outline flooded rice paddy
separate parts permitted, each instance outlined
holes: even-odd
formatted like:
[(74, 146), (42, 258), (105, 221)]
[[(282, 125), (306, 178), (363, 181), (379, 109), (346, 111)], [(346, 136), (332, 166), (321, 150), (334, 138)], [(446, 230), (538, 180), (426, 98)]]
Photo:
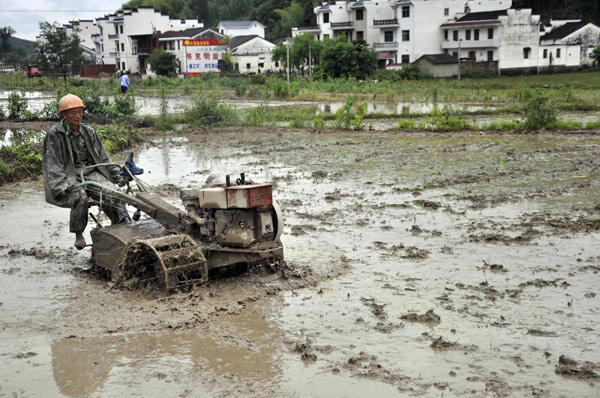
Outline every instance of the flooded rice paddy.
[(89, 248), (80, 253), (70, 248), (73, 238), (68, 232), (68, 211), (44, 204), (41, 182), (11, 183), (0, 188), (0, 341), (0, 397), (120, 397), (124, 396), (243, 397), (476, 396), (597, 397), (600, 359), (600, 275), (600, 138), (594, 134), (503, 134), (316, 133), (305, 131), (264, 131), (257, 129), (198, 133), (156, 139), (137, 149), (137, 163), (147, 171), (143, 178), (177, 204), (177, 187), (200, 186), (211, 172), (226, 174), (244, 172), (255, 181), (271, 181), (285, 217), (284, 242), (287, 267), (274, 274), (256, 268), (247, 274), (212, 279), (207, 285), (166, 297), (152, 290), (132, 291), (111, 288), (110, 282), (89, 270)]

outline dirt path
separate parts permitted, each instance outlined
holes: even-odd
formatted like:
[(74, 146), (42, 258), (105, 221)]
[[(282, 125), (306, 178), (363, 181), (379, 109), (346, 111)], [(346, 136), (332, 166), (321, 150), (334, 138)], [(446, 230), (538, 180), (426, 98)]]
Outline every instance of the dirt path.
[(0, 395), (25, 397), (216, 396), (260, 397), (361, 396), (597, 396), (600, 333), (598, 296), (600, 197), (598, 188), (600, 140), (596, 135), (523, 135), (344, 133), (315, 134), (305, 131), (245, 132), (221, 130), (209, 133), (196, 132), (146, 143), (137, 154), (138, 163), (148, 171), (144, 179), (176, 200), (176, 186), (200, 185), (210, 172), (232, 173), (244, 171), (256, 181), (273, 181), (286, 221), (283, 239), (289, 266), (276, 274), (258, 268), (247, 274), (219, 278), (189, 292), (165, 297), (151, 290), (133, 292), (115, 289), (100, 275), (84, 271), (89, 268), (88, 255), (69, 249), (72, 237), (67, 233), (67, 211), (44, 205), (39, 181), (7, 185), (0, 192), (0, 254), (0, 339)]

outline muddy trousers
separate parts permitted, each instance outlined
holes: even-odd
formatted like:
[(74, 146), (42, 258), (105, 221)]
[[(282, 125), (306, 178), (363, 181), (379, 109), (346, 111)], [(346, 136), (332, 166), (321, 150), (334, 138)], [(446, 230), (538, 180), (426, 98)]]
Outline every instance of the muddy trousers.
[[(100, 194), (100, 187), (89, 186), (80, 188), (70, 190), (67, 196), (60, 199), (59, 207), (71, 208), (69, 227), (71, 233), (84, 232), (88, 222), (88, 198), (98, 201), (102, 200), (102, 210), (109, 218), (112, 224), (116, 224), (128, 218), (127, 212), (123, 203), (111, 197), (106, 193)], [(111, 188), (115, 185), (98, 172), (94, 172), (86, 176), (86, 180), (94, 181)]]

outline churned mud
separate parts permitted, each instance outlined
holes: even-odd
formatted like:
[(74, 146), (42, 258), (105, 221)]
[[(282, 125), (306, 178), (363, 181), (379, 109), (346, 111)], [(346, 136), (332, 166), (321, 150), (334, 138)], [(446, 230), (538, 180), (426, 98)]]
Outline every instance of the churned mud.
[(0, 340), (0, 397), (105, 397), (138, 396), (222, 397), (477, 396), (596, 397), (600, 375), (600, 308), (598, 304), (600, 260), (600, 137), (593, 134), (480, 135), (476, 134), (407, 134), (253, 130), (191, 131), (182, 136), (155, 139), (137, 149), (137, 163), (147, 171), (143, 178), (171, 203), (178, 203), (178, 187), (200, 186), (210, 173), (244, 173), (255, 181), (271, 181), (285, 217), (284, 242), (286, 261), (274, 268), (258, 267), (249, 271), (214, 274), (206, 285), (165, 296), (151, 286), (133, 291), (111, 283), (103, 271), (92, 267), (89, 248), (77, 253), (68, 230), (68, 211), (44, 204), (41, 182), (8, 184), (0, 189)]

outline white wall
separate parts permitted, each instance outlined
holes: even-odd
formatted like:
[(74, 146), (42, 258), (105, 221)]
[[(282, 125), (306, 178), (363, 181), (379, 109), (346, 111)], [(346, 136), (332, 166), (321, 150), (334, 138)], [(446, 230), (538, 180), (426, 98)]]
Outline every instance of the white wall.
[(265, 37), (265, 30), (264, 26), (256, 21), (252, 21), (254, 22), (249, 26), (244, 28), (238, 28), (224, 27), (220, 22), (216, 29), (219, 33), (229, 37), (243, 36), (256, 35), (263, 38)]
[[(239, 46), (232, 50), (232, 60), (234, 64), (238, 64), (238, 69), (240, 73), (264, 73), (268, 71), (274, 72), (276, 71), (283, 70), (283, 66), (280, 63), (277, 67), (275, 62), (272, 59), (272, 52), (276, 45), (268, 41), (260, 38), (256, 38)], [(248, 63), (251, 68), (248, 68)]]
[[(499, 34), (499, 69), (523, 68), (537, 67), (540, 59), (539, 40), (540, 35), (539, 26), (539, 15), (532, 15), (531, 9), (525, 9), (521, 10), (509, 10), (508, 15), (499, 17), (502, 22)], [(531, 48), (529, 58), (525, 60), (524, 53), (524, 48)]]

